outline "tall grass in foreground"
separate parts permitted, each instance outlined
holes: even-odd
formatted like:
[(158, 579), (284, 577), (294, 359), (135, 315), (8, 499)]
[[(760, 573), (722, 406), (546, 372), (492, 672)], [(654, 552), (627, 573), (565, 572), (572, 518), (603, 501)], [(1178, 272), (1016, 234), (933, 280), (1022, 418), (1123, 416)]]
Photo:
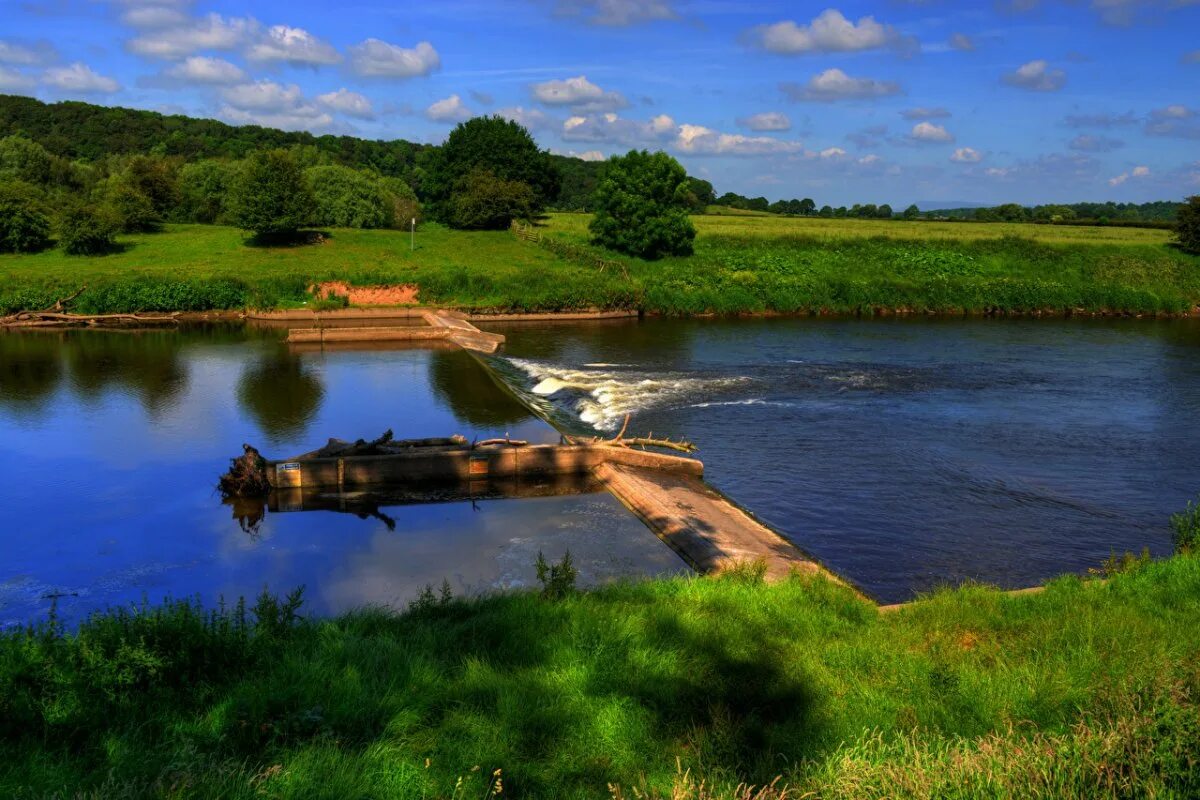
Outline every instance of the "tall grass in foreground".
[(324, 622), (298, 618), (294, 599), (212, 612), (185, 602), (95, 617), (70, 634), (45, 626), (0, 636), (0, 796), (375, 798), (487, 797), (499, 777), (504, 794), (525, 798), (742, 797), (1192, 797), (1200, 793), (1200, 558), (1188, 554), (1136, 567), (1105, 582), (1060, 578), (1037, 596), (1011, 597), (978, 586), (943, 592), (898, 613), (883, 615), (838, 585), (798, 578), (768, 587), (746, 574), (718, 579), (681, 579), (623, 584), (554, 599), (534, 593), (420, 603), (405, 615), (368, 610)]

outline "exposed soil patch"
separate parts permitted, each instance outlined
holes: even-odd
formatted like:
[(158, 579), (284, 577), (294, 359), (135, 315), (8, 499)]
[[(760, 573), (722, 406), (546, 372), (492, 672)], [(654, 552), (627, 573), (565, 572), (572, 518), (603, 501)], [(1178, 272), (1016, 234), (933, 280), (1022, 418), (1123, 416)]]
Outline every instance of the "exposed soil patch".
[(312, 293), (318, 297), (325, 297), (334, 294), (348, 297), (350, 304), (356, 306), (383, 306), (412, 305), (418, 302), (418, 286), (409, 284), (384, 286), (352, 286), (342, 281), (329, 281), (313, 286)]

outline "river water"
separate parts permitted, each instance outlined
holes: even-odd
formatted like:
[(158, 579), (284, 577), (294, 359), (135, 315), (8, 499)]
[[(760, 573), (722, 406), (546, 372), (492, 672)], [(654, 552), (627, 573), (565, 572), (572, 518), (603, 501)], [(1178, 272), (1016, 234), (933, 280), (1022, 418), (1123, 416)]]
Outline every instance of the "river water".
[(563, 430), (609, 433), (631, 412), (636, 432), (690, 438), (699, 444), (709, 480), (803, 548), (883, 601), (901, 600), (940, 584), (979, 580), (1016, 588), (1093, 567), (1114, 551), (1170, 552), (1168, 518), (1200, 490), (1200, 326), (1193, 321), (887, 320), (778, 319), (487, 326), (510, 336), (503, 355), (488, 361), (517, 394), (502, 389), (475, 358), (458, 350), (406, 349), (295, 351), (282, 344), (280, 332), (202, 326), (167, 332), (43, 332), (0, 335), (0, 626), (41, 618), (54, 602), (67, 620), (119, 603), (194, 595), (206, 603), (306, 585), (309, 610), (324, 615), (370, 604), (403, 607), (422, 587), (448, 581), (456, 595), (531, 585), (537, 552), (554, 559), (570, 548), (588, 585), (624, 576), (676, 574), (682, 563), (607, 493), (582, 493), (522, 499), (458, 498), (431, 505), (397, 502), (287, 514), (223, 505), (213, 489), (217, 476), (246, 441), (275, 458), (311, 450), (329, 437), (370, 438), (391, 427), (398, 438), (456, 434), (555, 441), (558, 433), (528, 406)]
[(193, 596), (207, 603), (306, 586), (306, 610), (324, 615), (372, 604), (403, 608), (427, 584), (436, 590), (447, 579), (456, 595), (535, 585), (533, 564), (539, 551), (554, 560), (569, 548), (587, 585), (626, 575), (678, 573), (680, 560), (607, 493), (515, 499), (464, 499), (434, 504), (394, 504), (300, 513), (266, 513), (223, 505), (214, 488), (218, 476), (247, 441), (272, 458), (313, 450), (328, 438), (374, 438), (390, 427), (398, 438), (460, 433), (475, 439), (507, 434), (536, 441), (558, 441), (557, 433), (494, 383), (478, 362), (463, 351), (395, 348), (372, 351), (293, 352), (281, 342), (281, 333), (217, 327), (165, 332), (27, 332), (0, 335), (0, 627), (43, 618), (53, 602), (67, 621), (112, 605)]
[(1200, 325), (1197, 321), (1093, 320), (890, 319), (874, 321), (788, 318), (510, 326), (501, 370), (559, 425), (613, 432), (631, 412), (634, 431), (689, 438), (699, 445), (708, 480), (809, 552), (883, 601), (899, 601), (943, 584), (974, 580), (1015, 588), (1035, 584), (1062, 572), (1084, 572), (1115, 552), (1149, 550), (1156, 556), (1171, 552), (1169, 517), (1200, 491)]

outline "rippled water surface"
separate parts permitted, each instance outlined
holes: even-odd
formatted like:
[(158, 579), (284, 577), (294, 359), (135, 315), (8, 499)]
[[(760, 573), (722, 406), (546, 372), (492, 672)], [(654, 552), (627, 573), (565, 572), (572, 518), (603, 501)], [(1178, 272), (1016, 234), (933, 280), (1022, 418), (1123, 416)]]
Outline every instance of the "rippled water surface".
[(551, 496), (520, 499), (459, 498), (436, 504), (371, 503), (297, 513), (269, 513), (260, 507), (224, 506), (212, 487), (243, 442), (255, 443), (267, 456), (282, 457), (314, 449), (329, 437), (372, 438), (390, 427), (398, 438), (458, 433), (479, 438), (506, 434), (538, 441), (557, 441), (557, 434), (496, 384), (474, 359), (458, 350), (295, 351), (280, 343), (280, 333), (210, 328), (142, 333), (88, 331), (0, 333), (0, 627), (43, 617), (54, 600), (67, 620), (113, 604), (194, 595), (209, 603), (255, 593), (266, 587), (282, 593), (304, 583), (310, 612), (329, 613), (370, 604), (405, 605), (423, 586), (448, 580), (457, 595), (533, 584), (533, 563), (540, 549), (554, 559), (569, 547), (587, 584), (618, 576), (679, 572), (682, 563), (608, 494), (555, 495), (555, 487), (531, 487)]
[(612, 431), (632, 412), (636, 431), (691, 438), (700, 445), (708, 479), (804, 548), (884, 601), (900, 600), (943, 583), (974, 579), (1012, 587), (1034, 584), (1056, 574), (1095, 566), (1112, 552), (1148, 548), (1157, 556), (1170, 551), (1168, 518), (1200, 490), (1200, 325), (1196, 321), (1098, 320), (773, 320), (607, 322), (588, 325), (508, 325), (505, 356), (496, 366), (559, 425)]

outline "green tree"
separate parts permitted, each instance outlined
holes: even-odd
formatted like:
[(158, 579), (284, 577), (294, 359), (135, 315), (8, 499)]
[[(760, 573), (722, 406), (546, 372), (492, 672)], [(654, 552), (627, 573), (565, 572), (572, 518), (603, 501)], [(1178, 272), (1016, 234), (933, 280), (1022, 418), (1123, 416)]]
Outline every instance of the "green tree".
[(892, 207), (887, 203), (880, 205), (876, 211), (876, 217), (882, 219), (891, 219), (894, 213)]
[(125, 181), (149, 200), (154, 212), (160, 219), (164, 219), (175, 211), (179, 203), (179, 182), (177, 165), (173, 161), (157, 156), (137, 155), (129, 159), (122, 176)]
[(834, 216), (834, 209), (829, 205), (823, 205), (818, 213), (820, 217), (826, 218), (830, 218)]
[(0, 180), (18, 180), (32, 185), (44, 186), (51, 180), (53, 161), (51, 154), (41, 145), (29, 139), (19, 136), (8, 136), (0, 139)]
[(258, 235), (275, 237), (294, 235), (298, 229), (309, 223), (313, 215), (315, 202), (303, 173), (293, 156), (285, 149), (255, 152), (244, 162), (232, 187), (230, 198), (230, 215), (235, 224)]
[(312, 222), (317, 225), (355, 228), (379, 228), (387, 226), (393, 218), (390, 198), (384, 188), (376, 177), (347, 167), (345, 166), (312, 166), (304, 172), (317, 207)]
[(35, 187), (18, 180), (0, 182), (0, 252), (36, 252), (48, 247), (51, 228), (50, 219), (43, 210)]
[(688, 216), (688, 178), (682, 166), (666, 153), (633, 150), (624, 156), (610, 159), (593, 199), (594, 214), (590, 227), (594, 243), (622, 252), (649, 259), (691, 253), (696, 230)]
[(425, 182), (426, 192), (438, 216), (446, 218), (452, 194), (464, 185), (464, 180), (475, 171), (486, 171), (502, 182), (522, 182), (533, 191), (535, 211), (540, 211), (557, 196), (560, 188), (560, 176), (549, 154), (539, 148), (527, 129), (512, 121), (498, 116), (473, 118), (456, 126), (432, 160)]
[(714, 188), (711, 182), (696, 178), (688, 178), (688, 189), (691, 196), (691, 207), (694, 213), (703, 213), (708, 206), (716, 203), (716, 197)]
[(814, 214), (816, 210), (816, 204), (814, 200), (810, 198), (805, 198), (800, 201), (798, 208), (798, 212), (800, 215), (809, 216)]
[(455, 228), (497, 230), (507, 228), (514, 219), (530, 219), (538, 206), (532, 187), (522, 181), (501, 179), (488, 170), (478, 169), (459, 181), (450, 199), (446, 213), (446, 221)]
[(1176, 230), (1178, 242), (1181, 248), (1187, 252), (1200, 254), (1200, 195), (1195, 195), (1188, 198), (1186, 203), (1180, 207), (1177, 213)]
[(179, 180), (180, 202), (176, 214), (177, 218), (188, 222), (213, 223), (222, 220), (226, 214), (227, 198), (235, 178), (235, 168), (227, 162), (208, 159), (184, 165), (180, 171)]
[(157, 230), (163, 218), (157, 213), (152, 202), (129, 178), (126, 174), (111, 177), (104, 185), (103, 204), (122, 231), (127, 233)]
[(101, 255), (112, 251), (116, 248), (115, 237), (119, 224), (107, 210), (93, 204), (77, 203), (69, 206), (62, 212), (59, 221), (59, 243), (65, 252), (71, 255)]
[(384, 177), (380, 180), (389, 204), (389, 227), (407, 229), (414, 218), (419, 223), (422, 219), (422, 212), (420, 203), (416, 194), (409, 184), (399, 178), (391, 177)]
[(914, 220), (919, 219), (921, 213), (919, 208), (916, 204), (912, 204), (905, 209), (902, 215), (905, 220)]

